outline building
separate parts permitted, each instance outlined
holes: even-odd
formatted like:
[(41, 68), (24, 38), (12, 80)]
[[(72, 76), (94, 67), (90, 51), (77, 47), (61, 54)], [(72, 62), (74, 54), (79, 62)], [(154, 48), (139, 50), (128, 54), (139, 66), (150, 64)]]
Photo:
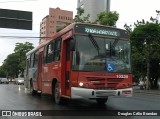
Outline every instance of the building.
[(97, 15), (101, 12), (106, 11), (110, 11), (110, 0), (77, 0), (77, 8), (81, 7), (82, 8), (84, 9), (84, 16), (87, 16), (88, 14), (90, 15), (90, 19), (88, 19), (92, 22), (93, 22), (97, 19)]
[(73, 12), (71, 11), (62, 10), (59, 8), (49, 8), (49, 15), (48, 15), (42, 19), (42, 22), (40, 24), (40, 42), (38, 43), (42, 43), (45, 40), (50, 39), (46, 37), (52, 37), (55, 33), (59, 31), (66, 26), (72, 23), (73, 21)]

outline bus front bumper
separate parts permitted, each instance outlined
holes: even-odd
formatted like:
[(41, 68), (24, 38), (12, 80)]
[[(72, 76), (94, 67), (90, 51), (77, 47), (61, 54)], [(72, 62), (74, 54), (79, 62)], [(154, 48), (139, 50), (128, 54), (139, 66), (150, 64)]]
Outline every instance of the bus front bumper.
[(91, 89), (76, 87), (72, 87), (71, 90), (71, 98), (74, 99), (86, 98), (90, 99), (103, 98), (107, 98), (109, 96), (125, 97), (131, 97), (133, 92), (132, 88), (119, 89), (115, 90), (106, 90), (108, 89), (104, 90), (99, 90)]

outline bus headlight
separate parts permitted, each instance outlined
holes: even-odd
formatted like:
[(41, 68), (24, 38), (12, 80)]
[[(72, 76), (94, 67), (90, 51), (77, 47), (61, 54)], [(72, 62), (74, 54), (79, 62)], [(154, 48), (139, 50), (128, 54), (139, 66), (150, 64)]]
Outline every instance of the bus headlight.
[(81, 87), (84, 85), (83, 82), (80, 82), (79, 85)]

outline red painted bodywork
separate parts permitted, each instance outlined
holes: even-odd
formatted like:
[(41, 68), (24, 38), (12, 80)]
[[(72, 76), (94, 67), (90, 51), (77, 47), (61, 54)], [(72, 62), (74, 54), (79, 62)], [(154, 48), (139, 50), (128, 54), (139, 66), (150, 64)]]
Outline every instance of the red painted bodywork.
[[(130, 88), (132, 85), (132, 74), (111, 73), (103, 72), (84, 72), (72, 71), (71, 68), (71, 60), (69, 61), (66, 60), (66, 56), (67, 40), (74, 36), (74, 25), (76, 24), (73, 24), (68, 27), (67, 27), (55, 35), (54, 35), (52, 39), (54, 39), (60, 36), (62, 37), (61, 52), (60, 61), (54, 62), (48, 64), (44, 64), (43, 61), (43, 57), (42, 60), (38, 64), (38, 78), (37, 80), (33, 82), (35, 91), (36, 90), (39, 90), (43, 92), (41, 93), (52, 94), (52, 81), (53, 79), (57, 79), (60, 83), (61, 89), (61, 95), (70, 97), (71, 95), (71, 87), (78, 87), (80, 82), (83, 82), (84, 84), (83, 88), (102, 89), (119, 89)], [(48, 44), (51, 40), (49, 40), (41, 44), (36, 48), (39, 49), (39, 55), (41, 52), (42, 58), (44, 54), (44, 46)], [(67, 82), (65, 81), (66, 77), (66, 72), (69, 72), (69, 77), (70, 75), (69, 82)], [(118, 78), (117, 75), (128, 75), (128, 78)], [(70, 58), (72, 54), (72, 50), (70, 53)]]

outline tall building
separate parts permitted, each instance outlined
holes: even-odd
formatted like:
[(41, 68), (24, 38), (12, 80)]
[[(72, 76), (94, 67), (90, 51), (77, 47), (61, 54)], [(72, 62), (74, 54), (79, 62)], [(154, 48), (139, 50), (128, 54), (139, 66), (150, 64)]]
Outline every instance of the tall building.
[(42, 19), (42, 22), (40, 24), (40, 37), (43, 37), (45, 38), (41, 38), (39, 43), (41, 43), (45, 40), (47, 40), (47, 38), (44, 37), (47, 37), (51, 37), (57, 32), (61, 29), (70, 24), (73, 22), (73, 12), (71, 11), (62, 10), (59, 8), (49, 8), (49, 15), (48, 15)]
[(110, 0), (77, 0), (77, 8), (81, 7), (82, 8), (84, 9), (84, 16), (87, 16), (88, 14), (90, 15), (90, 19), (89, 20), (93, 22), (97, 19), (97, 15), (101, 12), (106, 11), (110, 11)]

